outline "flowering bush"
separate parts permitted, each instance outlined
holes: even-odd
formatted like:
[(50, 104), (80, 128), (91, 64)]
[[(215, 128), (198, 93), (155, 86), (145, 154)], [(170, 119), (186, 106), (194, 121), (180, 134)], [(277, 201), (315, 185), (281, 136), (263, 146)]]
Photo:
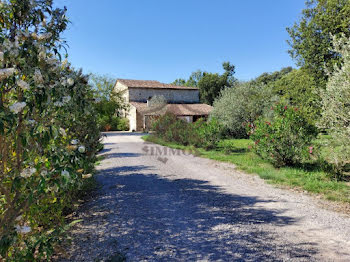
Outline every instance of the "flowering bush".
[(317, 136), (317, 129), (307, 121), (303, 113), (297, 108), (290, 107), (279, 103), (273, 109), (273, 116), (271, 121), (265, 118), (260, 118), (256, 121), (248, 125), (248, 130), (250, 137), (255, 143), (255, 150), (261, 157), (270, 161), (274, 166), (279, 167), (287, 165), (291, 166), (301, 163), (315, 153), (314, 147), (311, 145), (311, 141)]
[(64, 9), (52, 8), (52, 1), (11, 0), (13, 1), (0, 1), (0, 132), (0, 260), (17, 261), (27, 261), (48, 259), (53, 252), (52, 242), (59, 240), (59, 234), (64, 228), (64, 212), (71, 207), (74, 194), (84, 185), (82, 177), (88, 177), (93, 168), (100, 137), (97, 127), (93, 104), (93, 94), (87, 83), (88, 79), (80, 71), (72, 70), (66, 60), (61, 64), (59, 50), (64, 43), (60, 39), (60, 34), (65, 30), (67, 22)]

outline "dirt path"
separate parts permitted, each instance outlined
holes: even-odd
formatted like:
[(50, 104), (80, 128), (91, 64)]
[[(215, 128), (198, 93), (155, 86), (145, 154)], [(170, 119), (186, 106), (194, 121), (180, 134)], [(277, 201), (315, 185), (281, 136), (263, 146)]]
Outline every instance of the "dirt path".
[(102, 154), (106, 157), (98, 168), (100, 172), (96, 175), (101, 187), (95, 198), (83, 205), (76, 216), (84, 221), (76, 226), (72, 233), (75, 240), (69, 251), (70, 257), (67, 261), (103, 261), (117, 257), (119, 252), (123, 253), (128, 261), (350, 261), (350, 217), (322, 209), (311, 197), (290, 191), (279, 189), (267, 184), (256, 176), (243, 174), (239, 172), (231, 165), (193, 156), (183, 152), (171, 150), (157, 145), (144, 143), (139, 134), (123, 133), (110, 133), (104, 142), (105, 148)]

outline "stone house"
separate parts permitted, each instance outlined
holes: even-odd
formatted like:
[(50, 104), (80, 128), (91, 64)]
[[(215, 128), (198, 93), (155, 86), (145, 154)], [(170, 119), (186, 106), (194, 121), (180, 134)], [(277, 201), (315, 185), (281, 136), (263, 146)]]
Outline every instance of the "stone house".
[[(149, 80), (137, 80), (117, 79), (115, 86), (115, 91), (121, 93), (124, 100), (129, 106), (129, 110), (121, 113), (129, 119), (130, 129), (132, 131), (138, 131), (149, 130), (152, 120), (158, 117), (166, 112), (170, 112), (174, 114), (179, 118), (189, 122), (196, 121), (198, 118), (207, 117), (212, 109), (212, 107), (208, 105), (200, 103), (199, 96), (199, 89), (195, 87), (187, 87), (161, 83), (157, 81)], [(165, 98), (166, 102), (165, 104), (157, 106), (150, 106), (150, 100), (156, 96)]]

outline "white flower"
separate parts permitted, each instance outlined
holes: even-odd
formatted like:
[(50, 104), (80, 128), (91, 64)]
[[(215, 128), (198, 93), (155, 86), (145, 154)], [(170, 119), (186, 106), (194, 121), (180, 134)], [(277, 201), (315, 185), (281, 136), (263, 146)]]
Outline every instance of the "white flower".
[(13, 42), (13, 47), (17, 49), (19, 48), (19, 40), (18, 42), (19, 38), (16, 34), (15, 38), (15, 42)]
[(34, 75), (33, 77), (35, 82), (38, 84), (42, 83), (44, 81), (43, 78), (42, 74), (41, 73), (40, 69), (35, 69)]
[(72, 139), (74, 140), (71, 140), (71, 144), (73, 145), (77, 145), (79, 142), (80, 141), (76, 139)]
[(46, 177), (48, 175), (48, 171), (46, 170), (42, 170), (40, 174), (42, 175), (40, 176)]
[(47, 59), (46, 58), (46, 52), (44, 51), (40, 51), (38, 55), (40, 61)]
[(36, 124), (36, 121), (32, 119), (31, 119), (27, 121), (29, 125), (33, 125)]
[(65, 130), (66, 129), (61, 128), (60, 127), (59, 131), (62, 136), (67, 136), (67, 134)]
[(14, 113), (17, 114), (23, 110), (26, 105), (26, 103), (24, 102), (17, 102), (13, 104), (8, 108)]
[(65, 104), (61, 103), (63, 102), (58, 101), (54, 102), (54, 105), (58, 107), (61, 107)]
[(21, 89), (26, 90), (29, 88), (29, 84), (26, 82), (20, 79), (21, 80), (17, 80), (17, 84)]
[(37, 35), (37, 40), (41, 41), (46, 40), (52, 37), (52, 33), (50, 32), (42, 34), (38, 36)]
[(71, 96), (66, 96), (62, 98), (62, 102), (65, 103), (67, 103), (71, 100)]
[(67, 80), (67, 84), (70, 86), (74, 85), (74, 80), (72, 78), (68, 78)]
[(80, 146), (79, 145), (78, 150), (80, 153), (84, 153), (86, 149), (85, 146)]
[(63, 78), (61, 78), (61, 85), (63, 86), (67, 86), (67, 79)]
[(30, 233), (31, 231), (31, 227), (27, 226), (22, 226), (16, 225), (15, 228), (16, 228), (16, 232), (18, 233), (27, 234), (25, 233)]
[(19, 51), (17, 49), (13, 49), (10, 51), (10, 55), (14, 57), (18, 56), (19, 55)]
[(32, 176), (36, 171), (36, 168), (27, 168), (23, 170), (22, 171), (20, 174), (20, 176), (24, 178), (28, 178)]
[(50, 33), (46, 33), (39, 35), (38, 35), (34, 32), (33, 34), (32, 32), (32, 37), (36, 40), (41, 41), (46, 40), (52, 37), (52, 33), (48, 32)]
[(68, 179), (70, 178), (70, 175), (68, 171), (67, 170), (63, 170), (61, 173), (61, 177), (62, 176)]
[(59, 65), (59, 61), (54, 57), (51, 57), (47, 59), (47, 63), (53, 66), (58, 66)]
[(13, 75), (16, 71), (16, 69), (14, 68), (7, 68), (3, 69), (0, 69), (0, 81), (5, 79)]
[(3, 62), (4, 60), (4, 53), (0, 51), (0, 62)]

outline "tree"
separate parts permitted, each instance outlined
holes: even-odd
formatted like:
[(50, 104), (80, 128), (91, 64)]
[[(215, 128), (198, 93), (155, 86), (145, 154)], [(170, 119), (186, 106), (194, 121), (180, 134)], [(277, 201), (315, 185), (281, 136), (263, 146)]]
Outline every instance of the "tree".
[(266, 72), (262, 74), (252, 81), (254, 82), (258, 85), (268, 85), (280, 79), (285, 75), (291, 72), (294, 69), (291, 67), (285, 67), (278, 71), (272, 72), (273, 73), (268, 73)]
[(205, 73), (200, 70), (196, 70), (198, 71), (193, 72), (190, 76), (187, 82), (186, 83), (187, 86), (194, 87), (198, 86), (198, 82), (200, 81), (204, 74)]
[(346, 37), (350, 36), (350, 0), (308, 0), (306, 3), (307, 8), (302, 11), (302, 17), (300, 21), (294, 24), (294, 26), (287, 28), (290, 38), (288, 42), (291, 47), (289, 51), (290, 55), (296, 60), (298, 65), (307, 69), (312, 75), (315, 80), (324, 88), (327, 78), (327, 71), (332, 72), (334, 65), (339, 64), (341, 57), (332, 47), (332, 40), (331, 35), (338, 35), (342, 32)]
[(220, 93), (220, 91), (224, 89), (226, 82), (219, 74), (215, 73), (205, 73), (201, 80), (199, 81), (198, 85), (200, 92), (200, 98), (202, 102), (208, 104), (212, 105), (215, 99)]
[(188, 80), (182, 79), (180, 78), (175, 80), (172, 84), (182, 86), (195, 87), (199, 87), (201, 100), (203, 102), (212, 105), (215, 98), (219, 95), (221, 90), (222, 90), (226, 87), (233, 87), (237, 80), (234, 76), (235, 72), (235, 66), (227, 62), (223, 62), (222, 67), (223, 65), (224, 72), (221, 76), (217, 73), (210, 73), (199, 70), (196, 71), (191, 74)]
[(198, 82), (197, 85), (200, 91), (200, 97), (202, 102), (212, 105), (214, 101), (219, 95), (222, 90), (227, 87), (231, 87), (235, 84), (236, 80), (233, 76), (235, 72), (235, 66), (230, 64), (229, 62), (224, 62), (223, 65), (225, 71), (221, 76), (217, 73), (210, 73), (204, 72)]
[(190, 76), (188, 80), (187, 80), (180, 78), (175, 80), (172, 84), (180, 86), (197, 87), (199, 81), (203, 76), (203, 72), (199, 70), (193, 72)]
[(91, 79), (90, 84), (94, 90), (95, 104), (95, 108), (98, 115), (98, 122), (101, 130), (109, 131), (110, 130), (119, 130), (118, 126), (120, 122), (120, 118), (118, 116), (118, 112), (122, 111), (127, 109), (127, 105), (123, 99), (122, 94), (115, 91), (114, 88), (115, 80), (109, 76), (106, 75), (90, 74)]
[(114, 89), (115, 81), (113, 78), (107, 75), (91, 74), (90, 75), (90, 84), (95, 92), (95, 96), (100, 98), (103, 99), (110, 100), (110, 97)]
[(312, 75), (308, 73), (306, 69), (295, 69), (287, 74), (283, 76), (278, 80), (271, 84), (274, 92), (291, 105), (297, 108), (305, 113), (306, 117), (311, 123), (315, 123), (319, 117), (320, 111), (320, 98), (316, 82), (312, 76)]
[(177, 79), (170, 84), (172, 84), (178, 86), (186, 86), (186, 80), (181, 78), (179, 78)]
[(344, 62), (342, 67), (336, 66), (334, 72), (330, 77), (325, 90), (321, 92), (322, 104), (322, 117), (319, 123), (319, 127), (327, 128), (328, 133), (331, 135), (331, 141), (332, 147), (328, 147), (333, 151), (328, 155), (328, 160), (333, 163), (339, 172), (350, 174), (350, 169), (349, 165), (350, 161), (350, 86), (350, 39), (343, 36), (342, 38), (334, 38), (335, 51), (341, 54)]
[(270, 107), (273, 96), (272, 90), (267, 85), (258, 85), (253, 82), (245, 82), (236, 84), (234, 88), (227, 88), (220, 92), (220, 96), (214, 101), (214, 108), (210, 116), (216, 118), (221, 125), (225, 128), (228, 135), (238, 138), (247, 137), (247, 134), (245, 124), (254, 122), (259, 116), (263, 115), (266, 109)]

